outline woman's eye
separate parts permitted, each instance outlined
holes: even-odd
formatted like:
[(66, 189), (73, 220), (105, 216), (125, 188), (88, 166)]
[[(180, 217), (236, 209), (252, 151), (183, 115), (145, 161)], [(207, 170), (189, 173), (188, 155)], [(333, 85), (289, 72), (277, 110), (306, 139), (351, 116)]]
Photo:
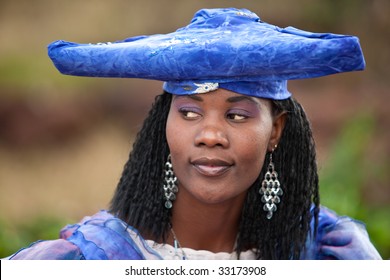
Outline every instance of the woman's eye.
[(183, 118), (190, 119), (195, 119), (199, 117), (201, 115), (198, 113), (190, 110), (182, 109), (181, 108), (180, 113), (185, 117)]
[(241, 114), (233, 113), (231, 113), (227, 115), (227, 118), (231, 120), (237, 121), (241, 121), (247, 119), (248, 117)]

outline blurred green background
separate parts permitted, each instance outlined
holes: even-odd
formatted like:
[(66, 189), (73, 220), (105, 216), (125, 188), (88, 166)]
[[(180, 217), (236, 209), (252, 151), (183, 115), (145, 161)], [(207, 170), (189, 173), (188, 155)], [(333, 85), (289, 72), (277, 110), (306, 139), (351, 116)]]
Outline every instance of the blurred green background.
[(348, 215), (365, 222), (373, 242), (385, 259), (390, 259), (390, 159), (389, 67), (390, 57), (390, 0), (328, 0), (314, 1), (304, 0), (210, 1), (176, 0), (165, 1), (137, 0), (89, 0), (83, 1), (33, 0), (0, 0), (0, 257), (4, 257), (36, 240), (57, 238), (59, 229), (107, 206), (128, 156), (134, 136), (147, 112), (155, 95), (161, 92), (161, 82), (124, 79), (99, 79), (62, 76), (54, 69), (46, 54), (46, 44), (58, 39), (87, 43), (114, 41), (141, 34), (167, 33), (187, 24), (199, 8), (227, 7), (248, 8), (259, 15), (263, 20), (284, 27), (290, 25), (310, 31), (351, 34), (360, 37), (368, 68), (362, 72), (348, 73), (316, 79), (290, 82), (289, 88), (305, 108), (311, 121), (318, 149), (318, 158), (321, 176), (321, 203), (344, 215)]

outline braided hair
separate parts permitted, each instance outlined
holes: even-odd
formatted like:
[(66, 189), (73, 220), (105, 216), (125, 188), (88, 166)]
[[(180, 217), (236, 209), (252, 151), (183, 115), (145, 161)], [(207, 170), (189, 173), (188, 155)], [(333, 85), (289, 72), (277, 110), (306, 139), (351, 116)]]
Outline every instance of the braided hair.
[[(236, 249), (238, 256), (244, 251), (250, 249), (254, 250), (258, 259), (298, 259), (305, 245), (306, 238), (311, 232), (310, 224), (314, 215), (315, 229), (317, 224), (319, 205), (318, 178), (315, 147), (310, 125), (300, 104), (293, 98), (279, 101), (272, 101), (273, 111), (275, 115), (283, 112), (287, 113), (286, 123), (278, 147), (273, 153), (273, 160), (283, 192), (278, 209), (270, 220), (266, 218), (266, 213), (262, 209), (263, 205), (259, 189), (269, 163), (269, 154), (265, 160), (264, 165), (257, 179), (249, 189), (243, 209), (239, 227)], [(164, 207), (163, 190), (164, 166), (168, 156), (169, 152), (165, 131), (172, 95), (166, 92), (157, 97), (136, 138), (131, 152), (111, 202), (110, 212), (141, 232), (145, 232), (155, 240), (165, 242), (168, 234), (171, 216), (171, 211)]]

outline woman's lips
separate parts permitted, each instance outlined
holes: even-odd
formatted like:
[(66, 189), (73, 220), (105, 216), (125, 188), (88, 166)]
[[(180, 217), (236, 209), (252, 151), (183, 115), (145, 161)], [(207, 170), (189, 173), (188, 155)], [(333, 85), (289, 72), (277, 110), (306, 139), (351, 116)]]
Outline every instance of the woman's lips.
[(191, 163), (199, 173), (205, 176), (212, 177), (220, 176), (221, 175), (228, 171), (233, 165), (233, 164), (227, 161), (219, 159), (209, 158), (204, 157), (191, 161)]

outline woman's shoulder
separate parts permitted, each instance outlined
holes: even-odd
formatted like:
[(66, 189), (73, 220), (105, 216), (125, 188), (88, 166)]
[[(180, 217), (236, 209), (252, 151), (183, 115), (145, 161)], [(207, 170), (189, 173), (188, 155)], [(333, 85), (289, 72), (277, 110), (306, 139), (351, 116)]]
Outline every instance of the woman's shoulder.
[(39, 241), (32, 244), (28, 247), (20, 250), (8, 259), (80, 259), (95, 260), (118, 259), (143, 259), (148, 252), (144, 252), (144, 241), (137, 231), (118, 218), (106, 211), (102, 210), (92, 216), (86, 216), (78, 223), (65, 226), (60, 232), (60, 238), (55, 240)]
[(54, 240), (47, 240), (45, 241), (41, 240), (33, 243), (29, 246), (27, 248), (23, 248), (6, 259), (13, 260), (81, 260), (85, 259), (79, 248), (70, 242), (66, 240), (60, 239)]
[(109, 259), (113, 260), (126, 259), (144, 259), (144, 256), (140, 252), (140, 240), (144, 241), (140, 236), (137, 230), (133, 228), (120, 219), (105, 210), (103, 210), (90, 217), (86, 217), (77, 224), (67, 226), (61, 231), (60, 236), (79, 247), (86, 259), (95, 259), (102, 260)]
[(77, 231), (81, 227), (86, 223), (100, 221), (100, 222), (107, 218), (103, 216), (107, 213), (101, 211), (93, 216), (87, 216), (82, 219), (79, 223), (70, 225), (66, 225), (60, 232), (60, 238), (53, 240), (39, 240), (30, 244), (29, 246), (21, 249), (12, 255), (6, 258), (12, 260), (34, 260), (32, 259), (41, 260), (79, 260), (86, 259), (82, 252), (81, 248), (69, 240)]
[[(312, 235), (308, 237), (306, 245), (306, 250), (302, 256), (303, 259), (348, 259), (352, 260), (363, 259), (381, 259), (379, 254), (371, 242), (364, 223), (347, 216), (340, 216), (335, 212), (321, 205), (318, 220), (318, 228), (316, 238)], [(312, 223), (312, 228), (313, 230), (314, 221)]]

